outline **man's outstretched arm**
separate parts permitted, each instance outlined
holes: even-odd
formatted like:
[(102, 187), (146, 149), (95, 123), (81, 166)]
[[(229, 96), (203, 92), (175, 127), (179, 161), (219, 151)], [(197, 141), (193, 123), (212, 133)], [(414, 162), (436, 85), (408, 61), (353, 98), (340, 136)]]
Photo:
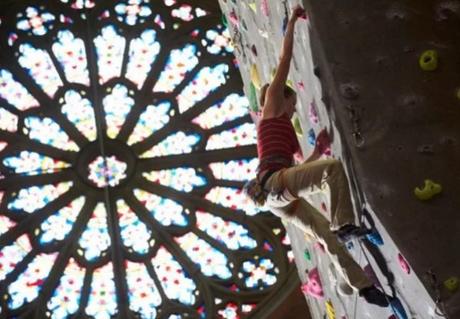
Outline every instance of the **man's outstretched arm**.
[(282, 99), (285, 85), (289, 73), (290, 65), (293, 53), (294, 32), (295, 26), (297, 19), (305, 14), (305, 10), (298, 5), (294, 9), (288, 22), (283, 42), (279, 63), (273, 80), (269, 87), (267, 92), (267, 96), (270, 96), (275, 99)]

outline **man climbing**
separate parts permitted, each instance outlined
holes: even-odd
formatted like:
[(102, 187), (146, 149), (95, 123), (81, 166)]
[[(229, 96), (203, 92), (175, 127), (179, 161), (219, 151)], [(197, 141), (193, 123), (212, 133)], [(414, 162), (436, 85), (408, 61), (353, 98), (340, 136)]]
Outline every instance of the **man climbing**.
[[(272, 82), (261, 89), (260, 99), (261, 117), (257, 127), (258, 135), (257, 140), (259, 163), (257, 178), (248, 182), (244, 188), (245, 193), (259, 206), (264, 206), (286, 221), (292, 223), (323, 244), (338, 270), (350, 286), (354, 287), (367, 302), (384, 307), (388, 306), (388, 298), (372, 284), (358, 264), (353, 260), (339, 240), (362, 234), (363, 229), (354, 225), (354, 215), (346, 176), (340, 161), (332, 159), (320, 160), (322, 148), (327, 135), (325, 130), (318, 135), (316, 146), (311, 156), (300, 165), (293, 166), (294, 154), (301, 155), (300, 147), (291, 122), (296, 103), (296, 93), (286, 85), (293, 49), (293, 40), (295, 24), (298, 18), (305, 15), (305, 11), (298, 5), (293, 11), (287, 25), (279, 63)], [(330, 221), (305, 200), (312, 192), (328, 190), (330, 209)]]

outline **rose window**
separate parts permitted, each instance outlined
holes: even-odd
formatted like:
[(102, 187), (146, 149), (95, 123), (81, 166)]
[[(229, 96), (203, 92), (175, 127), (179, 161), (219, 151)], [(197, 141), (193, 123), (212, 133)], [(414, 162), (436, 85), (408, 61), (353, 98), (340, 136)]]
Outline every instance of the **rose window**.
[(1, 2), (0, 51), (0, 311), (1, 318), (241, 318), (264, 314), (270, 304), (285, 297), (296, 282), (296, 272), (286, 232), (276, 217), (251, 205), (240, 190), (245, 182), (255, 176), (257, 164), (255, 127), (250, 117), (227, 29), (219, 23), (221, 14), (216, 1), (200, 1), (198, 5), (178, 0), (122, 0), (118, 1), (50, 0), (37, 5), (35, 1)]

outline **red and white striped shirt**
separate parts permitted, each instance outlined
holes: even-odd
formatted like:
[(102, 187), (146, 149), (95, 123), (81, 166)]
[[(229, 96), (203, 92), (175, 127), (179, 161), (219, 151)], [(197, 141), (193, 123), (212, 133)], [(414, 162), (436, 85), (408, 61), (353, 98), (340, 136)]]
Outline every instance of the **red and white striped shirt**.
[(267, 170), (279, 170), (279, 169), (291, 166), (293, 159), (293, 154), (300, 150), (300, 146), (293, 126), (290, 120), (287, 116), (284, 115), (279, 117), (261, 120), (257, 128), (257, 146), (259, 161), (259, 171)]

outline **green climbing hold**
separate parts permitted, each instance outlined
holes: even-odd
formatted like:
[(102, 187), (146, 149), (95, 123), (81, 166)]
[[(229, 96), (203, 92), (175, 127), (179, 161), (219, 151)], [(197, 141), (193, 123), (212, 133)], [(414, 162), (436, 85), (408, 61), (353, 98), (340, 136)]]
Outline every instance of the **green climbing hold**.
[(299, 117), (296, 116), (294, 119), (294, 121), (293, 125), (296, 133), (301, 136), (302, 134), (303, 136), (303, 131), (301, 126)]
[(222, 18), (222, 22), (225, 27), (228, 27), (228, 22), (226, 17), (223, 13)]
[(427, 71), (433, 71), (437, 69), (438, 63), (438, 56), (437, 51), (433, 50), (427, 50), (422, 53), (419, 59), (419, 64), (422, 70)]
[(431, 180), (428, 179), (424, 181), (425, 183), (423, 189), (421, 189), (418, 187), (415, 188), (414, 193), (416, 197), (420, 200), (424, 201), (430, 199), (437, 194), (441, 193), (442, 189), (442, 185), (435, 183)]
[(448, 291), (449, 290), (451, 292), (455, 292), (458, 290), (459, 286), (459, 281), (458, 277), (451, 277), (444, 281), (444, 285)]
[(258, 111), (258, 107), (257, 98), (256, 89), (253, 83), (251, 83), (249, 89), (249, 94), (248, 98), (249, 100), (250, 108), (253, 112), (257, 112)]
[(304, 254), (304, 258), (309, 261), (311, 260), (311, 256), (309, 250), (307, 249), (305, 249)]

